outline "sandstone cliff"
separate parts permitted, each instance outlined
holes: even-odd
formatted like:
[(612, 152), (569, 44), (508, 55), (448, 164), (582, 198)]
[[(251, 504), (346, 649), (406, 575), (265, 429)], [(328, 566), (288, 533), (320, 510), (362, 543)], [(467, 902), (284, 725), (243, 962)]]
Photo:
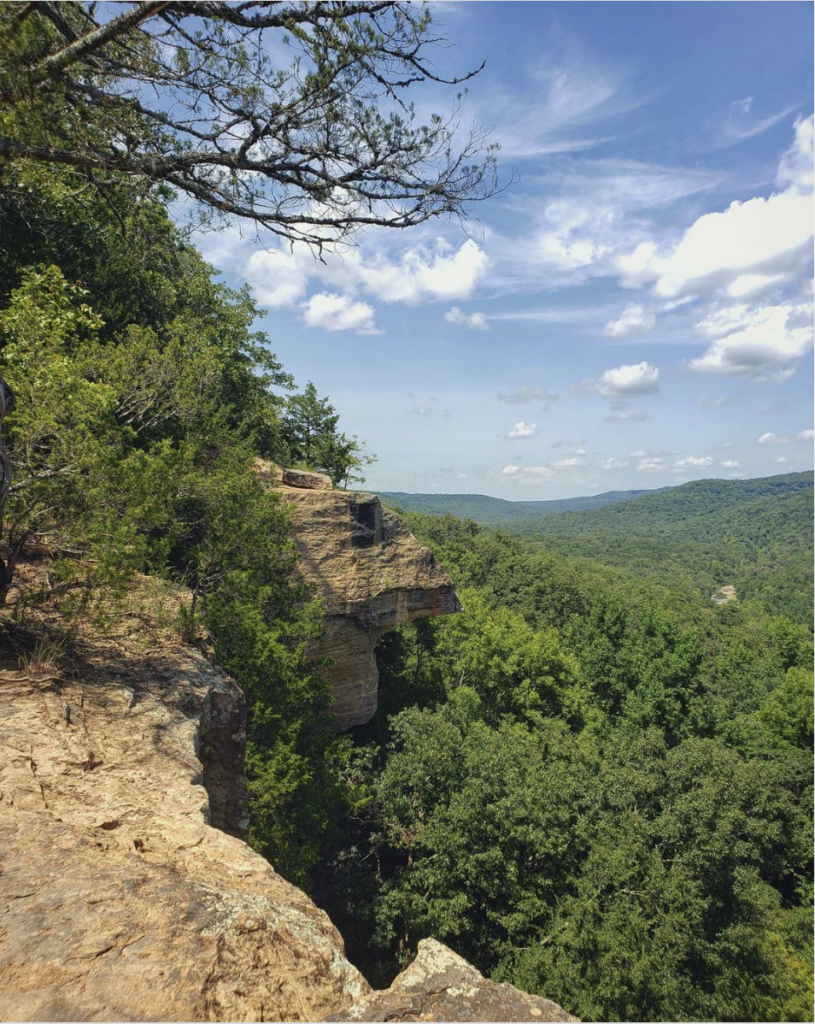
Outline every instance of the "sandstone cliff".
[(345, 957), (341, 938), (325, 914), (244, 843), (246, 798), (243, 775), (245, 704), (238, 688), (198, 652), (166, 637), (145, 647), (142, 625), (134, 635), (78, 642), (68, 669), (41, 680), (18, 672), (3, 672), (0, 691), (0, 1020), (315, 1020), (344, 1009), (371, 989)]
[[(155, 1020), (177, 1021), (454, 1020), (574, 1020), (552, 1003), (488, 981), (451, 951), (435, 942), (423, 942), (416, 962), (385, 992), (375, 992), (345, 956), (342, 939), (326, 915), (245, 844), (247, 805), (244, 772), (246, 710), (241, 690), (202, 654), (159, 626), (171, 616), (155, 609), (179, 599), (165, 584), (144, 580), (137, 591), (150, 591), (106, 638), (79, 630), (61, 657), (19, 670), (16, 657), (0, 648), (0, 1021)], [(376, 700), (375, 638), (398, 622), (457, 608), (450, 581), (401, 524), (367, 496), (302, 490), (292, 495), (303, 553), (327, 603), (338, 687), (348, 723), (368, 714)], [(356, 646), (346, 658), (342, 637), (352, 637)]]
[(323, 672), (335, 696), (334, 710), (339, 730), (367, 722), (376, 711), (378, 679), (374, 650), (383, 633), (414, 619), (461, 610), (452, 581), (428, 549), (419, 544), (396, 514), (382, 507), (376, 495), (330, 490), (307, 478), (314, 475), (298, 473), (297, 486), (287, 486), (285, 472), (279, 492), (291, 506), (302, 571), (326, 605), (325, 638), (314, 648), (314, 657), (328, 657), (332, 665)]

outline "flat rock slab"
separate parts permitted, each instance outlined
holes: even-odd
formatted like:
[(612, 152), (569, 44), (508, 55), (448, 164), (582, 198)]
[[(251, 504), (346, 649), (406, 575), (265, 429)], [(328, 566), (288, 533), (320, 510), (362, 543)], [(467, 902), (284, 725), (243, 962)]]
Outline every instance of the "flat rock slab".
[(416, 960), (396, 978), (388, 990), (374, 992), (359, 1001), (344, 1014), (325, 1017), (326, 1021), (350, 1021), (373, 1022), (399, 1021), (478, 1022), (573, 1022), (578, 1020), (552, 1001), (524, 993), (509, 984), (499, 984), (486, 979), (473, 966), (435, 939), (420, 940)]
[(333, 490), (333, 483), (329, 475), (313, 472), (290, 469), (282, 469), (282, 481), (284, 485), (296, 488), (312, 490)]

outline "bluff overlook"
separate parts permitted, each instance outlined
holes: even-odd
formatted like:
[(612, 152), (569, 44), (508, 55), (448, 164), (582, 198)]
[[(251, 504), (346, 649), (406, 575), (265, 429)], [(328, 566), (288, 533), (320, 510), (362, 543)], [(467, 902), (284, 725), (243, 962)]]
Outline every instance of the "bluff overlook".
[[(247, 802), (245, 773), (246, 707), (242, 690), (195, 647), (184, 645), (170, 626), (182, 595), (175, 587), (144, 576), (134, 586), (124, 613), (103, 637), (90, 628), (78, 628), (68, 657), (20, 670), (7, 658), (0, 682), (0, 1020), (142, 1020), (249, 1021), (380, 1020), (567, 1021), (576, 1019), (548, 1000), (490, 981), (446, 947), (431, 940), (421, 943), (415, 963), (386, 990), (377, 993), (345, 956), (343, 940), (326, 914), (246, 844)], [(313, 529), (299, 538), (330, 599), (328, 647), (339, 658), (332, 681), (341, 697), (345, 724), (368, 717), (376, 703), (375, 637), (401, 621), (458, 607), (449, 579), (401, 524), (364, 496), (303, 490), (297, 501), (296, 518)], [(352, 638), (357, 646), (344, 659), (343, 638)], [(326, 544), (319, 546), (319, 523), (326, 532)], [(377, 558), (388, 583), (376, 576)]]
[(396, 626), (423, 617), (459, 612), (461, 607), (450, 578), (431, 552), (417, 541), (397, 515), (382, 506), (378, 497), (364, 493), (332, 490), (330, 479), (319, 474), (287, 470), (277, 471), (267, 463), (258, 469), (276, 483), (284, 500), (290, 504), (302, 575), (315, 586), (315, 595), (326, 603), (325, 636), (313, 649), (314, 658), (328, 658), (330, 663), (323, 673), (334, 694), (333, 709), (340, 731), (368, 722), (376, 711), (378, 679), (374, 650), (381, 637)]

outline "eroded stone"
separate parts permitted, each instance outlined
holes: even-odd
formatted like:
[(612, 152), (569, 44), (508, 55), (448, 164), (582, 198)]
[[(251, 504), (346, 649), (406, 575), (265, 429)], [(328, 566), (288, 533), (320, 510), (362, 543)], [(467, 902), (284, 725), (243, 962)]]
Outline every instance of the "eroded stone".
[(246, 794), (243, 777), (245, 721), (244, 698), (233, 682), (194, 649), (168, 642), (145, 650), (134, 643), (88, 640), (73, 654), (71, 674), (38, 685), (4, 672), (0, 695), (0, 1020), (155, 1020), (178, 1021), (257, 1020), (314, 1020), (344, 1009), (371, 988), (344, 956), (342, 939), (326, 915), (238, 837), (247, 831)]
[(300, 555), (300, 569), (306, 579), (315, 584), (316, 593), (326, 604), (325, 636), (312, 650), (315, 657), (330, 659), (331, 665), (322, 672), (334, 694), (333, 710), (340, 731), (369, 721), (377, 707), (378, 674), (373, 651), (383, 634), (397, 626), (418, 618), (460, 611), (460, 606), (452, 581), (430, 551), (419, 543), (396, 514), (382, 506), (378, 497), (369, 494), (338, 491), (312, 491), (283, 487), (280, 494), (291, 504), (295, 539)]

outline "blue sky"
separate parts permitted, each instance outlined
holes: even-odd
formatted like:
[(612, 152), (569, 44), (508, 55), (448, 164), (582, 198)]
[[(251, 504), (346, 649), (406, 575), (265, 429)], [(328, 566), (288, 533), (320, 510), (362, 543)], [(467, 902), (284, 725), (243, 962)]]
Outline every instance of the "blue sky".
[[(267, 314), (261, 322), (277, 355), (302, 387), (309, 380), (336, 405), (343, 429), (366, 440), (379, 460), (366, 477), (370, 489), (486, 493), (510, 499), (531, 500), (677, 483), (704, 477), (751, 477), (812, 468), (813, 210), (813, 6), (808, 3), (444, 3), (432, 3), (437, 27), (456, 45), (437, 52), (438, 69), (451, 75), (488, 60), (462, 102), (462, 128), (474, 122), (491, 127), (505, 181), (517, 178), (501, 195), (480, 206), (469, 224), (435, 222), (409, 233), (380, 231), (360, 235), (357, 248), (320, 265), (309, 255), (246, 237), (236, 228), (197, 239), (204, 253), (232, 285), (249, 282)], [(418, 115), (449, 111), (456, 97), (435, 85), (413, 94)]]

